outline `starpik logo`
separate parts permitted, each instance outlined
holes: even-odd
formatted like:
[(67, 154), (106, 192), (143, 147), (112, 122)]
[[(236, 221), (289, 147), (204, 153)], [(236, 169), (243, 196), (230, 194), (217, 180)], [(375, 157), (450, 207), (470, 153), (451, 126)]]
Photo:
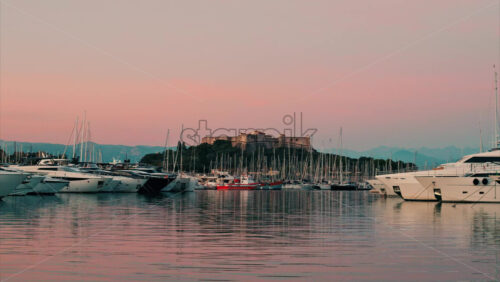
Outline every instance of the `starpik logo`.
[(282, 117), (282, 122), (284, 127), (280, 129), (276, 128), (222, 128), (210, 129), (208, 126), (208, 120), (198, 120), (198, 128), (182, 128), (179, 140), (189, 146), (195, 146), (201, 144), (203, 137), (234, 137), (246, 133), (250, 133), (254, 131), (258, 131), (276, 137), (283, 135), (290, 137), (313, 137), (318, 130), (315, 128), (311, 128), (303, 129), (303, 113), (294, 113), (292, 114), (287, 114)]

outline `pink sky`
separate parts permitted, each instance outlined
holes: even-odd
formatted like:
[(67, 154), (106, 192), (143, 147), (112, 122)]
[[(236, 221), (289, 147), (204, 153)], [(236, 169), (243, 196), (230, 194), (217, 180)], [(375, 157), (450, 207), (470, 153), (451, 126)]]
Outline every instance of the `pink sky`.
[(10, 140), (66, 143), (76, 117), (86, 111), (91, 124), (93, 140), (100, 143), (162, 145), (167, 129), (171, 129), (172, 145), (182, 125), (196, 128), (199, 119), (207, 119), (211, 127), (282, 127), (282, 115), (303, 111), (305, 126), (318, 128), (316, 144), (328, 145), (330, 137), (335, 147), (339, 127), (344, 126), (344, 142), (349, 149), (366, 149), (381, 145), (414, 147), (425, 146), (478, 146), (480, 120), (484, 131), (491, 132), (493, 89), (492, 65), (499, 62), (499, 1), (416, 1), (412, 3), (397, 0), (369, 1), (125, 1), (51, 1), (4, 1), (1, 8), (1, 70), (0, 138)]

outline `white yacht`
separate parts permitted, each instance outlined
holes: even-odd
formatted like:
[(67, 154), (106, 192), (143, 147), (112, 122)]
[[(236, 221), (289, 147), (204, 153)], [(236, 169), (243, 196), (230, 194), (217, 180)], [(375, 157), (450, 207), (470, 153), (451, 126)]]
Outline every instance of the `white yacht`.
[(403, 173), (377, 177), (377, 179), (385, 180), (385, 184), (401, 197), (406, 200), (436, 201), (433, 187), (429, 185), (422, 185), (420, 181), (416, 178), (434, 177), (443, 176), (443, 177), (462, 176), (473, 173), (485, 173), (499, 171), (500, 167), (500, 153), (499, 149), (487, 152), (469, 155), (454, 163), (443, 164), (432, 170)]
[(110, 180), (100, 176), (82, 172), (77, 169), (65, 166), (56, 165), (52, 166), (36, 165), (38, 166), (11, 166), (14, 168), (27, 172), (34, 173), (46, 176), (50, 176), (52, 178), (69, 181), (69, 184), (62, 188), (59, 192), (74, 193), (91, 193), (100, 192), (103, 188)]

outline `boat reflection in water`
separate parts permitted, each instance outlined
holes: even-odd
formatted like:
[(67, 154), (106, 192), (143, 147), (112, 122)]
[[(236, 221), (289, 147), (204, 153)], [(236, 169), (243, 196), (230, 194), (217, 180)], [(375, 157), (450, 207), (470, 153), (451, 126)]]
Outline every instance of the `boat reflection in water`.
[(450, 204), (434, 202), (406, 202), (397, 198), (382, 198), (367, 192), (308, 191), (291, 189), (279, 191), (198, 191), (194, 193), (151, 196), (136, 194), (62, 194), (50, 197), (7, 197), (0, 204), (0, 228), (1, 280), (14, 276), (15, 280), (70, 280), (85, 277), (90, 280), (198, 280), (208, 278), (222, 280), (289, 279), (312, 280), (397, 280), (403, 278), (413, 280), (494, 280), (496, 271), (496, 250), (500, 249), (500, 212), (495, 204)]

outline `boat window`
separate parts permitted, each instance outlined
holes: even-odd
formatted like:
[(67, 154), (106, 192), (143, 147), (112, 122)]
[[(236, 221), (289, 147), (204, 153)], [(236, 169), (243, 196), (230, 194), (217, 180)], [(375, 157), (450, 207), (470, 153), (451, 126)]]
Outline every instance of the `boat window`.
[(480, 191), (479, 194), (484, 194), (484, 191)]
[(496, 157), (498, 156), (475, 156), (477, 157), (472, 157), (464, 162), (467, 163), (478, 163), (495, 162), (500, 162), (500, 156)]
[(464, 191), (461, 193), (466, 194), (468, 193), (468, 191)]

